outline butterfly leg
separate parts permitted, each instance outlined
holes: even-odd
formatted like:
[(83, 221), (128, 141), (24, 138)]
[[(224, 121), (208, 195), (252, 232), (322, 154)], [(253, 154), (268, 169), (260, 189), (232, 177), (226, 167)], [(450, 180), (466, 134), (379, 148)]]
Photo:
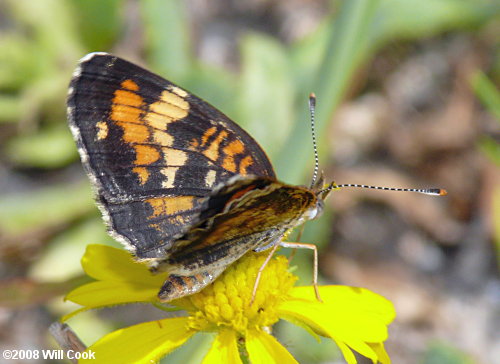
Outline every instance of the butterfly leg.
[(318, 286), (318, 254), (316, 245), (312, 244), (303, 243), (297, 242), (282, 242), (281, 241), (280, 246), (287, 248), (297, 249), (298, 248), (309, 249), (313, 250), (314, 254), (314, 268), (313, 281), (313, 285), (315, 292), (316, 297), (319, 302), (323, 302), (320, 296)]
[(200, 291), (205, 287), (211, 283), (224, 271), (225, 267), (217, 269), (212, 269), (210, 272), (204, 271), (194, 275), (188, 276), (170, 274), (157, 295), (161, 302), (168, 302), (172, 300), (196, 293)]
[(254, 285), (252, 295), (250, 302), (250, 306), (252, 305), (255, 299), (256, 294), (257, 290), (261, 277), (263, 271), (270, 260), (280, 245), (281, 244), (275, 244), (272, 248), (266, 259), (259, 269), (257, 273), (256, 279)]
[[(304, 231), (305, 225), (301, 225), (298, 232), (296, 239), (296, 241), (300, 241), (303, 233)], [(289, 256), (288, 260), (288, 264), (290, 265), (296, 253), (296, 248), (293, 248)]]

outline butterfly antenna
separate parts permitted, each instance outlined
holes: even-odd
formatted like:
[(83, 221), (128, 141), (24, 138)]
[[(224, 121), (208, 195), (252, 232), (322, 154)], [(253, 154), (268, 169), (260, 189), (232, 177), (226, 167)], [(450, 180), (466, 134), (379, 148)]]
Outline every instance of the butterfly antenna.
[(309, 96), (309, 106), (311, 123), (311, 127), (313, 146), (314, 151), (315, 165), (312, 180), (309, 188), (313, 188), (316, 182), (318, 174), (319, 166), (319, 161), (317, 147), (315, 128), (315, 118), (316, 96), (312, 92)]
[(424, 189), (406, 188), (383, 187), (357, 184), (349, 184), (351, 183), (337, 185), (333, 181), (328, 187), (318, 192), (318, 195), (334, 190), (351, 187), (352, 188), (357, 188), (372, 189), (389, 191), (408, 192), (414, 192), (428, 195), (439, 196), (443, 196), (447, 195), (447, 191), (445, 189), (437, 188)]

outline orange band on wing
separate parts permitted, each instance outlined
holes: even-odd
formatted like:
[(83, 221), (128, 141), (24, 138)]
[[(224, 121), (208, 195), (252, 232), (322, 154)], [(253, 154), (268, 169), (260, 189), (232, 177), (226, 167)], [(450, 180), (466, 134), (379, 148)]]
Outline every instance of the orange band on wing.
[(193, 208), (193, 204), (194, 196), (176, 196), (174, 197), (167, 197), (153, 198), (145, 200), (153, 209), (153, 213), (150, 218), (161, 216), (170, 215), (176, 214), (183, 211), (189, 210)]

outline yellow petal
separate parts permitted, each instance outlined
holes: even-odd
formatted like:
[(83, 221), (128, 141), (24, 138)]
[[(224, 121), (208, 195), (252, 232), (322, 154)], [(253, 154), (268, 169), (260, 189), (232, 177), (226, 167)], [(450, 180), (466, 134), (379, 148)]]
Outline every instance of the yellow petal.
[(126, 281), (159, 286), (160, 288), (165, 279), (166, 274), (152, 275), (146, 264), (134, 261), (131, 253), (124, 250), (102, 245), (97, 245), (93, 244), (88, 246), (82, 260), (82, 266), (85, 272), (90, 276), (98, 280), (121, 281)]
[(62, 322), (65, 322), (76, 315), (82, 312), (89, 310), (89, 308), (80, 308), (65, 315), (60, 318), (61, 323)]
[(337, 345), (341, 351), (344, 358), (348, 364), (357, 364), (357, 360), (354, 354), (350, 348), (345, 344), (342, 342), (335, 340), (334, 340)]
[(263, 331), (250, 331), (246, 337), (246, 348), (250, 358), (250, 362), (253, 364), (281, 363), (298, 363), (290, 353), (272, 336)]
[(205, 364), (216, 364), (223, 363), (234, 364), (238, 364), (242, 363), (239, 353), (237, 343), (237, 336), (235, 331), (231, 330), (222, 330), (217, 336), (212, 345), (209, 351), (205, 357), (202, 363)]
[(327, 333), (323, 333), (319, 334), (315, 331), (308, 325), (304, 322), (292, 316), (286, 315), (281, 312), (280, 318), (288, 321), (293, 324), (302, 328), (307, 331), (310, 335), (314, 337), (318, 343), (322, 341), (319, 335), (325, 336), (325, 337), (329, 335)]
[[(375, 293), (367, 289), (347, 286), (334, 285), (330, 286), (322, 286), (318, 287), (323, 301), (327, 303), (333, 303), (347, 307), (351, 307), (366, 312), (379, 319), (384, 323), (388, 324), (393, 321), (396, 315), (394, 308), (391, 302), (382, 296)], [(305, 299), (311, 301), (317, 301), (315, 297), (313, 288), (310, 286), (303, 286), (301, 287), (295, 287), (290, 291), (290, 296), (299, 299)]]
[(358, 329), (354, 330), (349, 325), (348, 316), (346, 321), (338, 316), (338, 313), (328, 315), (328, 310), (322, 310), (319, 303), (309, 302), (309, 304), (293, 302), (286, 302), (280, 308), (281, 316), (285, 319), (289, 316), (293, 316), (296, 320), (300, 320), (321, 334), (325, 334), (338, 342), (344, 342), (359, 353), (371, 359), (376, 358), (376, 354), (369, 346), (365, 344), (363, 338), (366, 337), (366, 333)]
[(96, 281), (80, 286), (68, 293), (65, 299), (89, 308), (95, 308), (120, 304), (139, 302), (154, 302), (158, 301), (157, 296), (159, 286), (142, 285), (135, 283), (111, 281)]
[(390, 358), (385, 349), (384, 345), (381, 343), (369, 343), (368, 346), (369, 344), (376, 353), (377, 353), (378, 359), (382, 364), (391, 364), (391, 362)]
[(303, 318), (305, 323), (314, 328), (319, 334), (323, 332), (336, 333), (336, 337), (355, 338), (367, 342), (381, 342), (387, 339), (387, 325), (394, 317), (394, 309), (390, 301), (366, 289), (341, 286), (325, 286), (319, 287), (323, 303), (317, 302), (311, 287), (296, 287), (291, 292), (291, 298), (280, 305), (280, 314), (284, 316), (291, 315), (298, 319)]
[(171, 318), (139, 324), (115, 331), (105, 336), (89, 347), (87, 351), (94, 354), (95, 359), (81, 360), (78, 363), (94, 363), (121, 364), (125, 361), (128, 363), (150, 363), (158, 360), (181, 345), (191, 337), (195, 332), (187, 329), (187, 317), (181, 317), (179, 318)]
[(336, 341), (348, 361), (355, 364), (355, 359), (349, 348), (343, 346), (342, 343), (376, 362), (379, 354), (367, 343), (379, 343), (387, 339), (387, 325), (395, 316), (392, 304), (384, 298), (365, 289), (340, 286), (324, 286), (319, 288), (323, 303), (317, 302), (312, 287), (295, 287), (290, 293), (291, 298), (280, 305), (280, 316), (285, 319), (292, 318), (303, 322), (319, 334), (329, 336)]
[[(319, 334), (325, 336), (330, 336), (334, 332), (336, 337), (345, 339), (352, 337), (358, 338), (368, 342), (377, 342), (384, 341), (387, 337), (387, 329), (385, 325), (375, 322), (362, 316), (356, 317), (354, 312), (342, 310), (328, 309), (319, 305), (322, 305), (312, 302), (307, 303), (295, 301), (289, 301), (280, 305), (279, 312), (281, 317), (285, 319), (291, 317), (303, 322)], [(369, 324), (364, 325), (363, 322), (369, 322)]]
[[(347, 338), (343, 340), (345, 344), (362, 355), (370, 359), (375, 363), (377, 363), (378, 357), (374, 350), (367, 344), (361, 340), (354, 338), (350, 337), (352, 338)], [(335, 341), (338, 342), (338, 339)]]

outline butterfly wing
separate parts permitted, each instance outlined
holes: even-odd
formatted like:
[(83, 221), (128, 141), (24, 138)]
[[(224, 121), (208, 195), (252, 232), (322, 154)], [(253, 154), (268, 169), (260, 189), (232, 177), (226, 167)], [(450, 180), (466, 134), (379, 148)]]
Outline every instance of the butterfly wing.
[(209, 210), (213, 208), (220, 211), (219, 206), (224, 205), (222, 211), (203, 220), (203, 223), (189, 230), (177, 243), (178, 250), (164, 261), (157, 261), (156, 270), (167, 270), (170, 274), (159, 293), (160, 300), (166, 302), (198, 291), (210, 283), (230, 265), (250, 250), (262, 251), (280, 243), (284, 234), (290, 229), (317, 214), (319, 203), (314, 192), (306, 188), (287, 185), (269, 178), (255, 177), (231, 181), (208, 199)]
[(103, 53), (94, 53), (82, 58), (71, 82), (67, 104), (69, 123), (78, 147), (84, 167), (96, 189), (99, 206), (113, 236), (127, 246), (140, 259), (167, 257), (175, 240), (199, 220), (200, 213), (206, 209), (207, 198), (217, 185), (223, 184), (236, 175), (252, 175), (275, 178), (275, 174), (268, 158), (254, 139), (236, 124), (211, 105), (157, 75), (117, 57)]

